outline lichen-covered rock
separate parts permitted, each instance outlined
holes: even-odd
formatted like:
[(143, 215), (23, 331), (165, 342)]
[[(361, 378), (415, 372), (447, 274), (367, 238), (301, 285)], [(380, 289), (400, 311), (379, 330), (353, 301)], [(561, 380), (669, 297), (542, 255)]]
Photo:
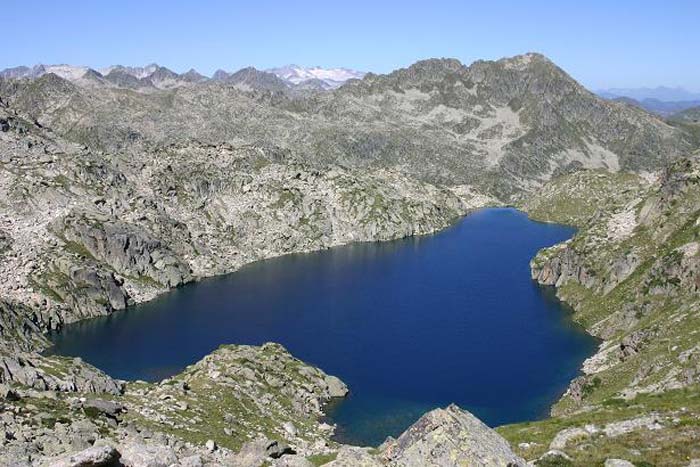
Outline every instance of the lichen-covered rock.
[(177, 456), (173, 449), (162, 445), (131, 442), (120, 445), (118, 448), (121, 455), (120, 462), (126, 467), (168, 467), (178, 462)]
[(471, 414), (454, 405), (451, 405), (445, 409), (436, 409), (424, 415), (415, 423), (395, 440), (390, 440), (382, 446), (382, 458), (388, 465), (398, 467), (441, 466), (445, 467), (454, 466), (526, 466), (525, 461), (513, 453), (507, 441)]
[[(223, 346), (187, 368), (183, 372), (156, 385), (127, 384), (124, 402), (130, 414), (154, 419), (154, 426), (174, 432), (185, 439), (211, 440), (217, 446), (236, 451), (243, 448), (245, 455), (252, 458), (264, 451), (266, 457), (277, 458), (288, 452), (306, 453), (319, 451), (314, 446), (331, 442), (334, 428), (318, 423), (323, 414), (324, 405), (334, 398), (346, 396), (348, 390), (342, 381), (293, 357), (282, 345), (267, 342), (264, 346), (228, 345)], [(251, 445), (248, 433), (258, 433), (264, 436)], [(208, 423), (201, 423), (202, 417), (206, 417)]]
[(342, 446), (338, 451), (336, 458), (330, 462), (323, 465), (326, 467), (381, 467), (384, 465), (377, 457), (370, 454), (366, 448), (350, 446)]

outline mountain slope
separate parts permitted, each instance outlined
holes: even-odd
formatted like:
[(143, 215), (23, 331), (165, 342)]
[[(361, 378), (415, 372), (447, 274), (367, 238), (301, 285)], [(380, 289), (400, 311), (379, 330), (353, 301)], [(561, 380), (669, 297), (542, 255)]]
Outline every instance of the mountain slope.
[(641, 107), (651, 112), (664, 117), (668, 117), (691, 108), (700, 106), (700, 100), (667, 102), (654, 99), (646, 99), (637, 102)]
[[(683, 127), (674, 127), (638, 108), (597, 98), (542, 55), (531, 54), (495, 61), (478, 61), (468, 67), (453, 59), (429, 59), (386, 75), (369, 75), (327, 92), (298, 92), (274, 74), (248, 68), (233, 74), (216, 72), (217, 79), (178, 85), (179, 76), (154, 64), (149, 70), (114, 68), (105, 75), (89, 70), (71, 81), (49, 72), (32, 79), (0, 79), (0, 395), (10, 409), (0, 423), (6, 433), (0, 459), (30, 463), (77, 450), (68, 440), (99, 449), (106, 438), (120, 445), (108, 454), (172, 463), (195, 454), (227, 466), (254, 460), (260, 464), (297, 450), (301, 466), (312, 456), (339, 456), (331, 465), (417, 465), (473, 462), (472, 453), (522, 464), (500, 438), (454, 407), (429, 413), (403, 435), (370, 452), (333, 444), (332, 428), (318, 421), (322, 402), (343, 392), (343, 384), (296, 360), (278, 346), (224, 347), (161, 385), (118, 382), (81, 361), (39, 354), (47, 344), (43, 333), (82, 319), (106, 315), (196, 279), (232, 271), (250, 262), (282, 254), (314, 250), (355, 241), (384, 240), (440, 230), (472, 208), (494, 202), (469, 185), (521, 202), (534, 218), (577, 224), (579, 231), (574, 240), (543, 251), (531, 262), (534, 279), (553, 286), (575, 309), (574, 318), (604, 341), (553, 411), (555, 418), (501, 429), (524, 458), (537, 459), (550, 449), (562, 451), (539, 460), (544, 464), (601, 465), (612, 453), (642, 463), (698, 456), (700, 354), (697, 349), (700, 256), (698, 156), (682, 157), (693, 143)], [(647, 172), (666, 166), (661, 178)]]
[[(543, 284), (556, 286), (559, 297), (573, 306), (575, 319), (603, 341), (598, 352), (583, 364), (583, 375), (572, 382), (566, 394), (553, 408), (554, 419), (504, 428), (502, 432), (518, 443), (526, 443), (520, 452), (529, 458), (538, 456), (549, 448), (563, 450), (577, 461), (574, 465), (589, 465), (604, 461), (601, 456), (622, 455), (636, 464), (643, 461), (659, 465), (685, 465), (686, 460), (700, 457), (698, 446), (700, 411), (700, 355), (697, 336), (700, 331), (700, 205), (700, 157), (699, 153), (672, 162), (656, 177), (640, 177), (634, 174), (611, 174), (600, 171), (583, 171), (555, 179), (523, 206), (535, 219), (576, 224), (580, 229), (572, 240), (541, 251), (531, 263), (533, 278)], [(594, 447), (587, 449), (580, 448), (591, 443)]]
[(273, 74), (268, 72), (258, 70), (252, 67), (248, 67), (240, 70), (227, 76), (223, 80), (224, 83), (231, 84), (242, 90), (260, 90), (278, 92), (283, 92), (289, 89), (288, 84)]
[(32, 92), (30, 83), (7, 85), (0, 95), (47, 126), (73, 140), (100, 149), (108, 150), (175, 141), (239, 142), (269, 142), (302, 155), (310, 163), (339, 163), (354, 167), (391, 167), (433, 183), (474, 184), (504, 199), (536, 188), (556, 174), (581, 168), (650, 170), (691, 148), (688, 135), (639, 109), (601, 99), (587, 91), (542, 55), (530, 54), (492, 62), (480, 61), (466, 67), (455, 60), (427, 60), (387, 75), (367, 75), (361, 80), (354, 80), (334, 91), (307, 95), (284, 92), (288, 85), (274, 75), (249, 68), (232, 75), (218, 73), (216, 81), (140, 95), (121, 89), (77, 89), (80, 100), (52, 94), (55, 99), (27, 107), (22, 104)]
[[(79, 319), (111, 313), (199, 277), (222, 274), (254, 260), (287, 253), (314, 250), (355, 241), (380, 240), (427, 233), (444, 227), (471, 207), (487, 202), (467, 189), (453, 190), (413, 180), (395, 171), (386, 170), (369, 173), (331, 165), (319, 170), (284, 150), (268, 145), (208, 145), (196, 143), (151, 147), (143, 151), (105, 154), (68, 141), (7, 109), (0, 107), (0, 184), (1, 202), (0, 235), (0, 298), (30, 308), (34, 325), (26, 329), (30, 336), (5, 335), (5, 331), (26, 328), (0, 322), (0, 352), (15, 339), (41, 337), (39, 333)], [(55, 90), (50, 81), (61, 78), (48, 74), (33, 82), (37, 99), (42, 99), (43, 85)], [(67, 86), (66, 94), (76, 89), (69, 82), (59, 81)]]
[(670, 117), (670, 120), (676, 122), (697, 124), (700, 123), (700, 105), (696, 105), (696, 106), (688, 108), (675, 114)]

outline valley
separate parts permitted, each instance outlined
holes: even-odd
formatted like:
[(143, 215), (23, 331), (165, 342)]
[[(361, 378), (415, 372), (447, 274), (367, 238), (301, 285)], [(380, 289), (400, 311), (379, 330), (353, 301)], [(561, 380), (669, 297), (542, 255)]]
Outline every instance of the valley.
[[(692, 441), (699, 438), (697, 323), (698, 293), (698, 134), (693, 122), (666, 121), (636, 106), (597, 98), (540, 53), (464, 65), (453, 59), (429, 59), (385, 75), (368, 73), (327, 89), (288, 83), (275, 74), (250, 68), (208, 79), (193, 71), (180, 75), (158, 66), (103, 70), (55, 68), (14, 70), (0, 75), (0, 370), (2, 406), (0, 463), (11, 465), (79, 465), (72, 455), (100, 458), (105, 465), (119, 457), (129, 465), (313, 465), (444, 465), (457, 462), (485, 465), (598, 465), (613, 457), (657, 465), (686, 465), (700, 454)], [(452, 405), (429, 412), (396, 438), (367, 449), (337, 443), (331, 425), (322, 420), (325, 404), (354, 391), (337, 378), (299, 360), (278, 344), (224, 346), (160, 382), (120, 381), (80, 359), (47, 354), (47, 333), (90, 318), (105, 317), (188, 284), (232, 272), (259, 260), (362, 242), (388, 241), (437, 233), (480, 207), (515, 205), (535, 220), (576, 226), (574, 238), (538, 252), (530, 264), (533, 280), (555, 288), (558, 297), (574, 309), (573, 319), (603, 342), (544, 420), (500, 427), (494, 432), (468, 412)]]

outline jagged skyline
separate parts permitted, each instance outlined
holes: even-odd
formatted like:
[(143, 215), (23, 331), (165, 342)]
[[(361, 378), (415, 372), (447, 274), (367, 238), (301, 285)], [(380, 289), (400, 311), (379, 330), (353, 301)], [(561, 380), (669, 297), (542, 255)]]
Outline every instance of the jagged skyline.
[[(0, 59), (0, 69), (21, 65), (68, 63), (100, 69), (113, 64), (140, 65), (156, 62), (181, 74), (192, 68), (208, 76), (220, 67), (231, 72), (250, 65), (262, 70), (294, 63), (304, 66), (339, 67), (382, 73), (431, 57), (454, 57), (467, 64), (477, 59), (493, 59), (534, 51), (549, 56), (590, 89), (678, 86), (700, 92), (700, 68), (693, 59), (693, 20), (700, 15), (700, 5), (683, 0), (670, 5), (655, 4), (640, 8), (637, 3), (621, 2), (611, 5), (597, 0), (584, 6), (566, 5), (545, 1), (524, 5), (509, 0), (487, 5), (470, 5), (444, 0), (428, 8), (412, 2), (372, 4), (361, 1), (339, 6), (307, 1), (302, 5), (230, 5), (217, 0), (195, 5), (165, 5), (157, 1), (142, 5), (103, 2), (79, 7), (80, 15), (67, 13), (74, 9), (44, 1), (30, 12), (22, 2), (11, 0), (5, 6), (6, 14), (14, 20), (6, 25), (8, 36), (27, 39), (14, 41)], [(663, 35), (649, 34), (660, 27), (666, 31)]]

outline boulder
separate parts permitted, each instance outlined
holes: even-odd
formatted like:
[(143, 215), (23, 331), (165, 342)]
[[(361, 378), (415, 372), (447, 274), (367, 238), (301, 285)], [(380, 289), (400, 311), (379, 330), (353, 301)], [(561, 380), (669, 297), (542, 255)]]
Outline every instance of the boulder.
[(5, 384), (0, 384), (0, 400), (4, 400), (12, 402), (13, 401), (17, 401), (21, 399), (20, 395), (14, 389), (9, 386)]
[(334, 376), (330, 375), (326, 375), (324, 380), (328, 388), (328, 392), (330, 397), (335, 398), (341, 398), (346, 396), (349, 391), (347, 386), (338, 378)]
[(526, 461), (514, 454), (506, 440), (471, 414), (453, 404), (445, 409), (436, 409), (424, 415), (395, 440), (389, 440), (382, 445), (381, 455), (386, 464), (393, 466), (417, 467), (422, 466), (512, 466), (526, 466)]
[(167, 467), (171, 465), (176, 464), (178, 460), (174, 451), (166, 446), (158, 445), (149, 445), (132, 442), (125, 444), (119, 446), (119, 451), (122, 455), (121, 462), (125, 467)]
[(615, 459), (611, 458), (612, 459), (607, 459), (605, 462), (604, 467), (635, 467), (634, 464), (626, 460), (619, 459)]
[(83, 408), (93, 409), (111, 418), (116, 418), (116, 416), (124, 411), (125, 409), (124, 405), (116, 402), (98, 399), (91, 399), (93, 400), (88, 400), (83, 403)]
[(283, 455), (294, 454), (294, 451), (286, 444), (264, 438), (259, 438), (245, 443), (239, 452), (235, 457), (234, 465), (244, 467), (256, 467), (264, 463), (269, 463), (271, 459), (280, 459)]
[(79, 452), (51, 460), (44, 464), (45, 467), (116, 467), (120, 465), (119, 460), (120, 454), (113, 446), (93, 446)]
[(289, 454), (295, 454), (294, 450), (288, 445), (285, 443), (277, 441), (270, 441), (265, 449), (268, 456), (274, 459), (280, 458), (284, 455)]
[(214, 452), (217, 448), (216, 442), (210, 439), (206, 441), (205, 446), (208, 452)]

